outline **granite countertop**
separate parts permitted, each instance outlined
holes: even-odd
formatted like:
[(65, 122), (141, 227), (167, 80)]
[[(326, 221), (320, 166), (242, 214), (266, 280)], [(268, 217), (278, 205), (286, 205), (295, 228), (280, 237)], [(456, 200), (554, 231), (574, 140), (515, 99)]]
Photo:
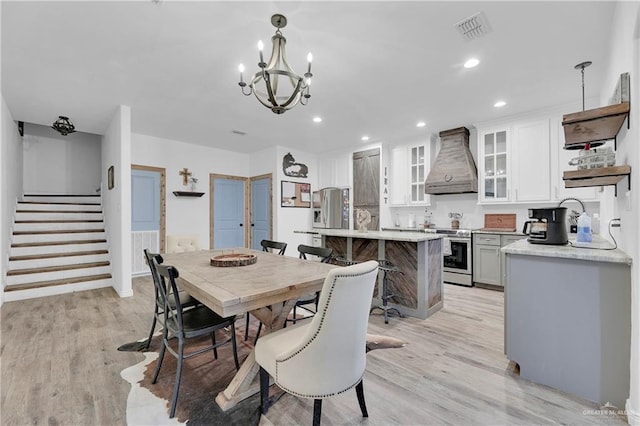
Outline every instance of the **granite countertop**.
[(364, 233), (353, 230), (335, 229), (316, 229), (317, 233), (321, 235), (351, 238), (402, 241), (417, 242), (443, 238), (442, 234), (430, 234), (419, 231), (412, 232), (404, 231), (369, 231)]
[(478, 230), (473, 230), (472, 233), (477, 234), (492, 234), (505, 235), (509, 235), (524, 236), (525, 234), (521, 232), (516, 231), (498, 230), (490, 230), (476, 229)]
[(509, 254), (526, 255), (548, 257), (571, 259), (615, 263), (620, 263), (631, 265), (632, 261), (631, 257), (619, 249), (611, 250), (606, 249), (613, 248), (613, 244), (606, 239), (597, 235), (593, 235), (593, 243), (577, 243), (574, 237), (570, 237), (570, 244), (566, 245), (555, 245), (533, 244), (529, 243), (526, 238), (513, 243), (506, 246), (501, 249), (504, 253)]

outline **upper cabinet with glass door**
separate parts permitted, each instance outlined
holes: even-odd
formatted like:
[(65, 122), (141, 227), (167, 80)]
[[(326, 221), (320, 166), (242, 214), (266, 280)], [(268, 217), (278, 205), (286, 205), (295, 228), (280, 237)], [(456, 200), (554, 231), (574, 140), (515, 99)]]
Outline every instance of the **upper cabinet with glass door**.
[(479, 154), (480, 162), (480, 192), (479, 197), (481, 202), (495, 202), (508, 200), (509, 196), (509, 176), (507, 150), (509, 132), (505, 129), (480, 133), (480, 150)]
[(430, 195), (424, 193), (424, 183), (429, 170), (430, 159), (429, 151), (425, 145), (419, 145), (415, 146), (400, 146), (391, 150), (391, 205), (399, 206), (422, 205), (430, 205)]

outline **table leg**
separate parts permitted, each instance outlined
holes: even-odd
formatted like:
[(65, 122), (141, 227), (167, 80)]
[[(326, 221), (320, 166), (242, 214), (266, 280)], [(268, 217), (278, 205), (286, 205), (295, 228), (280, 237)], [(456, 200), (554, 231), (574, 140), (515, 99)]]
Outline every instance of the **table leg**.
[[(255, 360), (254, 350), (251, 350), (241, 367), (225, 390), (221, 392), (216, 396), (215, 400), (222, 410), (226, 411), (238, 404), (240, 402), (259, 392), (259, 367)], [(276, 330), (283, 328), (286, 318), (293, 307), (297, 299), (292, 299), (283, 303), (279, 303), (252, 311), (250, 312), (264, 324), (263, 333), (267, 334)]]

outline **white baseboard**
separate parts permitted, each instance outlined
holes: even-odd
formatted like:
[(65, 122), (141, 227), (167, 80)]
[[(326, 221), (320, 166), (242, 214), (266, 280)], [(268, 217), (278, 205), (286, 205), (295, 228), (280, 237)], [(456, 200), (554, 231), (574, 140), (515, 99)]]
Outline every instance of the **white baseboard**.
[(634, 426), (640, 426), (640, 411), (636, 410), (635, 410), (631, 407), (631, 403), (630, 399), (627, 399), (625, 407), (625, 410), (627, 414), (627, 420), (629, 425)]

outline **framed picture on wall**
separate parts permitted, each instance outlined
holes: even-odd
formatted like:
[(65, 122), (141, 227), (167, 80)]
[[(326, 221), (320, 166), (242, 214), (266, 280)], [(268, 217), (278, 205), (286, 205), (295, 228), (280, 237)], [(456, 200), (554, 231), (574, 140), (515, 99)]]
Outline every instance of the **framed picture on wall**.
[(281, 207), (288, 207), (311, 208), (311, 195), (310, 184), (306, 183), (300, 183), (288, 181), (281, 181)]
[(113, 165), (108, 168), (108, 190), (110, 190), (114, 188), (114, 167)]

